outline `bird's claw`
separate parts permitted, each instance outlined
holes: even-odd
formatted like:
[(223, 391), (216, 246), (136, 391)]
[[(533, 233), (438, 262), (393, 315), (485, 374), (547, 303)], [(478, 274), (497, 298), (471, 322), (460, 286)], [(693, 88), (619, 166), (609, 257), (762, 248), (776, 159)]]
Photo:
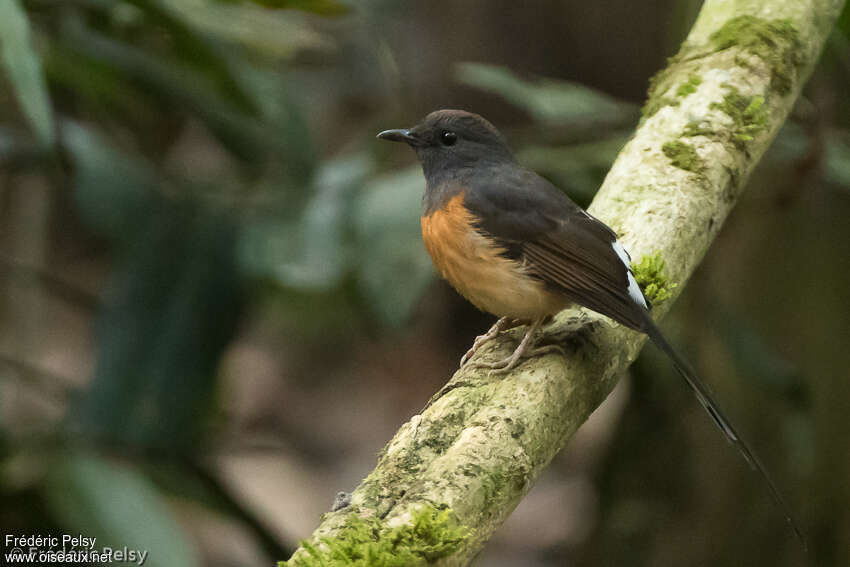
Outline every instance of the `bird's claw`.
[(524, 349), (521, 351), (518, 347), (512, 355), (498, 362), (476, 362), (472, 364), (475, 367), (485, 368), (489, 369), (488, 375), (501, 374), (506, 373), (513, 369), (524, 359), (530, 358), (554, 352), (564, 355), (566, 352), (560, 345), (545, 345), (529, 349)]
[(471, 347), (463, 356), (460, 361), (460, 367), (465, 366), (478, 350), (482, 346), (486, 343), (499, 335), (504, 330), (509, 327), (511, 320), (506, 317), (502, 317), (484, 334), (476, 337)]
[[(476, 362), (470, 363), (475, 367), (487, 368), (490, 369), (489, 375), (496, 374), (505, 373), (516, 367), (519, 362), (523, 359), (556, 351), (562, 354), (566, 353), (560, 345), (547, 345), (535, 347), (535, 336), (542, 323), (542, 319), (538, 319), (532, 323), (522, 340), (512, 354), (508, 357), (500, 361), (491, 363), (485, 362)], [(501, 319), (486, 335), (490, 335), (502, 321)], [(473, 343), (472, 353), (477, 348)], [(465, 356), (462, 362), (469, 360)]]

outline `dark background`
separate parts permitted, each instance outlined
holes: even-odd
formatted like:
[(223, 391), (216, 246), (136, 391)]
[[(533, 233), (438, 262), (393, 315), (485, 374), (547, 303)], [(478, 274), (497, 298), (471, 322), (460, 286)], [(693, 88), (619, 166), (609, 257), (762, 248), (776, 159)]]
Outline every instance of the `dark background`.
[[(649, 77), (676, 51), (699, 10), (699, 1), (473, 1), (305, 0), (250, 2), (199, 0), (6, 0), (0, 6), (0, 346), (0, 530), (4, 535), (82, 533), (105, 545), (147, 548), (149, 565), (259, 565), (282, 559), (315, 528), (338, 490), (352, 490), (374, 465), (379, 450), (449, 377), (472, 338), (492, 323), (435, 278), (419, 239), (418, 217), (423, 181), (410, 150), (373, 139), (378, 130), (412, 125), (432, 109), (454, 107), (481, 112), (505, 132), (521, 158), (586, 206), (636, 123)], [(476, 562), (480, 566), (631, 565), (850, 565), (850, 353), (850, 105), (850, 17), (845, 16), (788, 123), (750, 181), (748, 190), (662, 327), (699, 370), (771, 472), (810, 540), (805, 555), (760, 481), (719, 434), (661, 356), (649, 347), (605, 404), (559, 456)]]

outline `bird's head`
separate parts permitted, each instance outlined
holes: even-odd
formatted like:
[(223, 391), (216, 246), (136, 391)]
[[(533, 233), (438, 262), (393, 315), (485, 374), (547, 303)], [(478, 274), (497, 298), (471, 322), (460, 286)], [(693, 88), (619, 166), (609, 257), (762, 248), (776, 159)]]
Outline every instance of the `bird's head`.
[(479, 115), (461, 110), (440, 110), (429, 113), (420, 124), (408, 129), (384, 130), (376, 136), (386, 140), (404, 142), (413, 148), (422, 164), (426, 178), (460, 169), (492, 162), (513, 161), (513, 157), (505, 139), (491, 123)]

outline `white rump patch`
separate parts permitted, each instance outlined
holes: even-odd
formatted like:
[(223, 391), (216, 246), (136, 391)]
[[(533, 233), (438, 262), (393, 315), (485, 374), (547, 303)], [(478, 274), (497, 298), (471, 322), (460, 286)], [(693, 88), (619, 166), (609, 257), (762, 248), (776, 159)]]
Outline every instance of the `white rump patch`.
[(612, 243), (613, 249), (627, 269), (628, 287), (627, 289), (630, 296), (634, 301), (645, 308), (647, 308), (646, 301), (632, 272), (630, 262), (630, 257), (618, 240)]

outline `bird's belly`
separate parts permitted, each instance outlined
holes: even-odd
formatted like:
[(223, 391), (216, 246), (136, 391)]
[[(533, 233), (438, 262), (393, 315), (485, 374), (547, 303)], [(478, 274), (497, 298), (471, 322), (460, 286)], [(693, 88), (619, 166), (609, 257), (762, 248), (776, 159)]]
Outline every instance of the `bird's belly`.
[(505, 316), (525, 320), (530, 320), (554, 314), (567, 306), (568, 302), (564, 296), (548, 289), (543, 282), (529, 275), (520, 263), (502, 255), (503, 250), (473, 228), (471, 213), (462, 205), (462, 194), (450, 200), (446, 207), (422, 218), (422, 234), (425, 245), (436, 268), (461, 294), (480, 309), (501, 317)]

